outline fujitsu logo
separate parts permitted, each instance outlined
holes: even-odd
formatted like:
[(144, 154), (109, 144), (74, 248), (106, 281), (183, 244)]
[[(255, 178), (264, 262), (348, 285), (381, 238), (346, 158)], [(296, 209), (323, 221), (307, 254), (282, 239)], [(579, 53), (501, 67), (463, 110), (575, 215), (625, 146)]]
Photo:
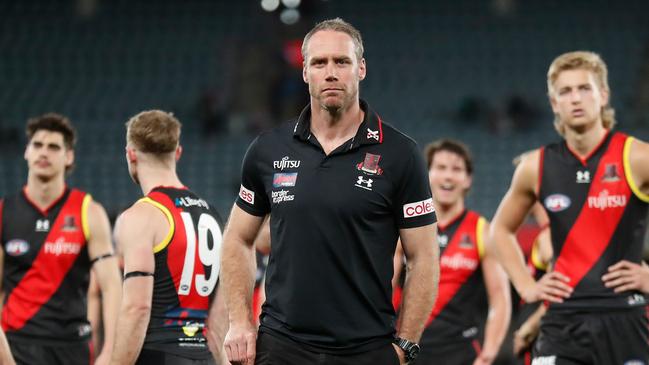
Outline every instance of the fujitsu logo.
[(455, 270), (461, 269), (474, 271), (477, 268), (478, 264), (477, 260), (470, 258), (466, 257), (459, 253), (457, 253), (451, 256), (442, 256), (440, 263), (441, 266), (449, 268)]
[(298, 168), (300, 165), (301, 160), (289, 160), (289, 156), (284, 156), (281, 160), (277, 161), (273, 161), (273, 168), (281, 170), (293, 168)]
[(588, 196), (588, 207), (596, 209), (604, 210), (608, 208), (614, 208), (625, 207), (627, 203), (627, 197), (623, 195), (609, 195), (609, 191), (605, 189), (600, 192), (598, 196)]
[(56, 256), (72, 254), (75, 255), (79, 253), (81, 249), (81, 244), (73, 242), (66, 242), (63, 237), (59, 237), (55, 242), (46, 242), (44, 246), (44, 252), (47, 254), (52, 254)]

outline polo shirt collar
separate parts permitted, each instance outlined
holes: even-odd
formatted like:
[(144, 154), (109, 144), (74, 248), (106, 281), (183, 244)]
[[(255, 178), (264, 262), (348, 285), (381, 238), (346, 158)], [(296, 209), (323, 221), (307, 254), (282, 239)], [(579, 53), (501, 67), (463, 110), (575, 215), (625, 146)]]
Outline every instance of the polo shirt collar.
[[(364, 112), (364, 119), (360, 125), (351, 145), (350, 149), (363, 145), (379, 144), (383, 142), (383, 137), (382, 120), (379, 115), (370, 108), (368, 103), (362, 99), (359, 100), (360, 107)], [(310, 128), (311, 118), (310, 103), (303, 110), (297, 120), (294, 129), (293, 136), (303, 141), (308, 141), (312, 136)]]

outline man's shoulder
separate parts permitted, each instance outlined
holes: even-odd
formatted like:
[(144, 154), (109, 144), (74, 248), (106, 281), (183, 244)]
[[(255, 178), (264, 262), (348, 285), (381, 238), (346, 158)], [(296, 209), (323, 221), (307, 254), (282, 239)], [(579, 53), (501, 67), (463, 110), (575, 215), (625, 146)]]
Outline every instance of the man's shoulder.
[(292, 137), (297, 127), (297, 119), (293, 119), (283, 122), (278, 125), (261, 132), (256, 139), (259, 142), (264, 142), (271, 141), (275, 142), (279, 140), (285, 140)]
[(388, 122), (381, 121), (381, 127), (383, 135), (383, 142), (391, 148), (401, 146), (401, 148), (417, 148), (417, 142), (412, 138)]

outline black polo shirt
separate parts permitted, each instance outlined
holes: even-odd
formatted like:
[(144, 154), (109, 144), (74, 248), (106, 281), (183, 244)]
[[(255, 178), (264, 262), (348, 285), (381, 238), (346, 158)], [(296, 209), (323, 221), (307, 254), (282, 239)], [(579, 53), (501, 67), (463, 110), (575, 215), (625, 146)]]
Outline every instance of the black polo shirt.
[(266, 301), (262, 310), (261, 330), (288, 338), (323, 352), (350, 353), (367, 350), (387, 344), (394, 335), (395, 315), (391, 301), (392, 260), (400, 228), (420, 227), (436, 222), (425, 163), (415, 142), (385, 122), (361, 100), (360, 105), (366, 115), (355, 136), (327, 156), (314, 135), (310, 131), (310, 106), (306, 107), (297, 120), (262, 134), (250, 145), (243, 162), (241, 190), (236, 204), (245, 211), (258, 217), (271, 213), (271, 250), (266, 279)]

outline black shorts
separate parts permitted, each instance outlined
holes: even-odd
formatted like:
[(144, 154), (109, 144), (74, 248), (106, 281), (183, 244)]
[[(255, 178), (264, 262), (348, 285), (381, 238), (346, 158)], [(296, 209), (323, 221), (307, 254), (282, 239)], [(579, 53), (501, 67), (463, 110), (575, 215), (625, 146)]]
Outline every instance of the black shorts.
[(138, 358), (135, 364), (138, 365), (216, 365), (214, 358), (204, 359), (192, 359), (183, 357), (169, 353), (147, 349), (142, 349)]
[(415, 362), (416, 365), (436, 365), (440, 364), (449, 365), (459, 365), (472, 364), (475, 360), (480, 352), (480, 343), (476, 340), (467, 339), (465, 340), (442, 344), (432, 344), (422, 343), (421, 349), (420, 353)]
[(66, 343), (60, 342), (46, 343), (38, 341), (28, 341), (22, 340), (18, 341), (7, 338), (12, 355), (15, 360), (17, 365), (32, 365), (36, 364), (51, 365), (88, 365), (93, 364), (94, 359), (91, 344), (90, 342), (80, 342)]
[(275, 336), (264, 332), (260, 332), (257, 340), (255, 365), (399, 365), (399, 359), (395, 349), (391, 343), (376, 349), (354, 354), (334, 354), (314, 352), (293, 341)]
[(583, 364), (602, 365), (622, 364), (649, 365), (649, 333), (647, 317), (644, 307), (635, 309), (610, 312), (567, 314), (548, 313), (543, 317), (539, 336), (534, 346), (532, 364), (563, 365)]

